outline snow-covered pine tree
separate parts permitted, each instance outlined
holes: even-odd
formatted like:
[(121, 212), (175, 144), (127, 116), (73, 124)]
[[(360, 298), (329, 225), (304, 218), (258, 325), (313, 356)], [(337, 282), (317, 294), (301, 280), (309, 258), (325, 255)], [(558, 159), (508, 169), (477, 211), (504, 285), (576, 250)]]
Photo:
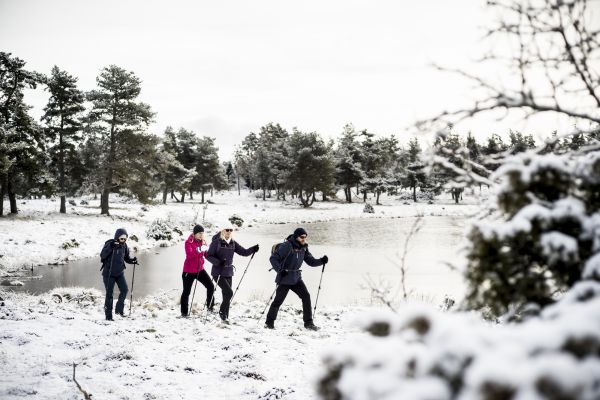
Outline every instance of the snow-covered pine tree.
[(342, 187), (344, 192), (346, 201), (352, 203), (352, 189), (358, 185), (363, 181), (365, 174), (361, 165), (361, 154), (360, 145), (357, 140), (357, 135), (353, 124), (347, 124), (344, 128), (342, 135), (338, 138), (337, 145), (334, 153), (335, 161), (335, 176), (336, 184)]
[(142, 133), (144, 128), (151, 122), (153, 115), (149, 105), (136, 101), (141, 91), (141, 81), (133, 72), (127, 71), (115, 65), (111, 65), (102, 69), (97, 79), (98, 88), (88, 93), (88, 100), (92, 102), (92, 109), (90, 113), (90, 119), (99, 131), (106, 151), (101, 160), (101, 172), (103, 176), (103, 185), (101, 197), (101, 214), (109, 215), (109, 194), (126, 184), (128, 165), (133, 154), (133, 149), (124, 145), (125, 141), (134, 146), (144, 140)]
[(10, 53), (0, 52), (0, 128), (3, 134), (2, 140), (2, 149), (6, 151), (2, 156), (4, 160), (0, 177), (0, 216), (4, 214), (3, 205), (4, 196), (8, 195), (10, 207), (10, 213), (14, 214), (18, 213), (17, 201), (16, 197), (19, 189), (24, 194), (29, 182), (35, 179), (35, 175), (41, 170), (40, 160), (45, 161), (43, 155), (43, 131), (28, 114), (30, 107), (24, 103), (24, 90), (36, 87), (43, 79), (41, 75), (25, 69), (26, 62), (16, 57), (12, 57)]
[(51, 169), (55, 174), (58, 185), (58, 193), (60, 197), (60, 213), (66, 213), (66, 194), (72, 195), (81, 185), (81, 181), (74, 179), (76, 174), (81, 170), (81, 162), (75, 151), (78, 144), (82, 139), (81, 129), (82, 125), (80, 117), (85, 109), (84, 105), (85, 97), (83, 92), (77, 88), (77, 78), (54, 66), (49, 77), (45, 81), (50, 97), (44, 111), (42, 118), (46, 125), (46, 138), (49, 151), (51, 155)]
[(501, 183), (493, 202), (498, 209), (493, 217), (473, 223), (468, 235), (469, 241), (466, 275), (468, 283), (467, 304), (470, 308), (490, 311), (494, 317), (529, 306), (539, 309), (551, 304), (583, 277), (591, 259), (600, 253), (600, 152), (596, 150), (541, 155), (531, 151), (510, 157), (491, 177)]

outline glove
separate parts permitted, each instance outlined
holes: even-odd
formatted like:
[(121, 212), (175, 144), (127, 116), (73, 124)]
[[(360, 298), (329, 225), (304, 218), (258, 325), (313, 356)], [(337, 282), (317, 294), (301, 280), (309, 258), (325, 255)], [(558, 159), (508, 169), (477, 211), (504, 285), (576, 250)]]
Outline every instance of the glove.
[(132, 263), (135, 264), (137, 264), (137, 257), (133, 257), (132, 259)]
[(259, 250), (259, 246), (258, 244), (252, 247), (251, 247), (250, 251), (251, 249), (253, 253), (257, 253)]
[(209, 246), (205, 244), (201, 246), (200, 249), (201, 252), (205, 252), (208, 251), (209, 247)]
[(321, 260), (323, 263), (324, 264), (328, 263), (328, 257), (329, 256), (325, 255), (321, 258)]
[(120, 244), (119, 241), (114, 241), (112, 242), (111, 243), (111, 247), (115, 247), (119, 245)]

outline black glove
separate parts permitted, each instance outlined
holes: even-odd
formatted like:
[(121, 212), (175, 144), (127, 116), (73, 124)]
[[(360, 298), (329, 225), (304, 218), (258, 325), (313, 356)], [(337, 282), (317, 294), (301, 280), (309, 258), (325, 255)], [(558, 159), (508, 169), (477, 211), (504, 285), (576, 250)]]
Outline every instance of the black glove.
[(324, 264), (328, 263), (328, 257), (329, 256), (325, 255), (321, 258), (321, 260), (323, 263)]
[(259, 246), (258, 244), (256, 245), (251, 247), (250, 249), (253, 253), (257, 253), (259, 250)]
[(119, 245), (120, 244), (119, 241), (112, 241), (111, 243), (111, 247), (113, 247), (113, 248)]
[(132, 259), (132, 263), (135, 264), (137, 264), (137, 257), (133, 257)]
[(283, 270), (280, 272), (281, 276), (281, 277), (285, 277), (288, 273), (288, 272), (287, 270)]

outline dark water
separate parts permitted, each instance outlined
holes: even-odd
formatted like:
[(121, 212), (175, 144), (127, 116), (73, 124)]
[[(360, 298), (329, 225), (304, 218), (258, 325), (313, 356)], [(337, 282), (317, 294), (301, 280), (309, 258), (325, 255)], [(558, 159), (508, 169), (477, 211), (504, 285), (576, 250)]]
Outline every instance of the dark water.
[[(406, 235), (415, 220), (411, 218), (387, 219), (353, 219), (303, 224), (309, 233), (308, 241), (312, 254), (317, 257), (327, 254), (330, 260), (325, 270), (319, 302), (334, 304), (364, 304), (370, 301), (370, 291), (365, 288), (367, 278), (376, 285), (392, 287), (392, 292), (397, 293), (400, 286), (400, 259)], [(464, 286), (460, 274), (450, 269), (445, 263), (459, 263), (462, 259), (458, 252), (466, 221), (462, 218), (444, 217), (425, 217), (421, 230), (410, 241), (405, 264), (407, 268), (406, 287), (414, 297), (438, 303), (447, 295), (457, 299), (463, 294)], [(235, 238), (244, 248), (260, 243), (260, 250), (251, 263), (235, 300), (267, 299), (275, 288), (273, 271), (269, 272), (269, 260), (271, 245), (282, 240), (295, 229), (298, 225), (282, 224), (247, 228), (233, 234)], [(134, 298), (153, 293), (161, 289), (173, 289), (174, 297), (181, 291), (181, 273), (185, 255), (182, 242), (174, 247), (153, 249), (136, 254), (140, 263), (135, 274)], [(94, 287), (103, 290), (98, 256), (71, 262), (65, 265), (36, 267), (33, 275), (43, 275), (41, 279), (26, 280), (25, 286), (14, 289), (34, 293), (45, 292), (57, 287), (73, 286)], [(303, 276), (311, 295), (315, 298), (322, 267), (314, 268), (304, 265)], [(236, 287), (250, 259), (235, 255), (234, 262), (238, 270), (233, 280)], [(131, 289), (133, 266), (127, 266), (127, 280)], [(202, 298), (205, 289), (199, 284), (195, 298)], [(297, 297), (290, 291), (289, 298)]]

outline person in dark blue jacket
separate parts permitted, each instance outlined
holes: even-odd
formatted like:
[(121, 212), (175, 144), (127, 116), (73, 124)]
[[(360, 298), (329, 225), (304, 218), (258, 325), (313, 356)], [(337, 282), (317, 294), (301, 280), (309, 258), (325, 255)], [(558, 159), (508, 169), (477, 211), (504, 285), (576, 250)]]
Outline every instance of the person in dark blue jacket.
[(274, 329), (274, 324), (279, 308), (283, 303), (290, 289), (302, 299), (304, 327), (310, 330), (318, 330), (319, 328), (313, 324), (310, 295), (301, 277), (301, 267), (304, 261), (313, 268), (328, 263), (328, 258), (325, 254), (321, 259), (315, 259), (309, 251), (306, 241), (307, 233), (303, 228), (297, 228), (292, 235), (288, 236), (285, 242), (277, 247), (277, 250), (271, 255), (270, 260), (273, 269), (277, 272), (276, 281), (277, 284), (276, 295), (268, 311), (265, 327), (270, 329)]
[(120, 292), (115, 309), (116, 313), (124, 317), (124, 302), (128, 292), (128, 288), (124, 272), (126, 267), (125, 262), (131, 264), (137, 263), (137, 257), (130, 257), (129, 250), (126, 243), (128, 236), (127, 232), (124, 228), (120, 228), (116, 230), (114, 238), (106, 241), (100, 255), (102, 263), (101, 269), (106, 292), (105, 303), (104, 307), (106, 320), (112, 321), (113, 290), (116, 282)]
[(212, 264), (211, 275), (221, 289), (223, 298), (219, 312), (219, 316), (224, 323), (229, 323), (228, 317), (231, 299), (233, 295), (232, 284), (232, 278), (234, 274), (233, 258), (235, 253), (242, 256), (248, 256), (258, 252), (259, 248), (258, 244), (247, 249), (243, 247), (232, 238), (233, 226), (229, 224), (224, 224), (220, 232), (213, 236), (212, 241), (209, 247), (206, 258)]

